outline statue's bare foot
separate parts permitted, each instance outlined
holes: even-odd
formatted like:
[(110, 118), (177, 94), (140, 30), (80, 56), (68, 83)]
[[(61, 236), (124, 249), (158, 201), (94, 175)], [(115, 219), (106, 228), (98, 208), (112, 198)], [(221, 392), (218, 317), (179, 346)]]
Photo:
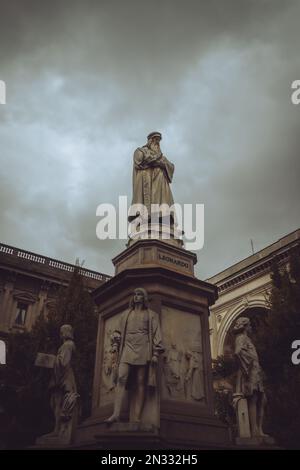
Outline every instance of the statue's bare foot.
[(135, 424), (140, 424), (141, 420), (140, 418), (134, 418), (130, 421)]
[(259, 436), (262, 437), (271, 437), (269, 435), (264, 433), (262, 429), (259, 429)]
[(261, 437), (260, 433), (258, 429), (259, 428), (256, 428), (252, 430), (252, 437)]
[(118, 422), (119, 420), (119, 416), (114, 414), (112, 415), (104, 421), (106, 422), (104, 423), (111, 424), (115, 422)]
[(54, 431), (51, 432), (46, 434), (38, 437), (36, 441), (39, 444), (43, 444), (51, 442), (51, 443), (59, 439), (59, 435), (58, 432)]

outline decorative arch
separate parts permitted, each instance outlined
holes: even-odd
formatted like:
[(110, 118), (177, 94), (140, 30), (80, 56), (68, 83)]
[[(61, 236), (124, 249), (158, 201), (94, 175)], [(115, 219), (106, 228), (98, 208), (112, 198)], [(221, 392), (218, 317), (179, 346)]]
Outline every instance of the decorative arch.
[(246, 302), (243, 298), (240, 303), (227, 313), (222, 321), (218, 332), (217, 341), (217, 354), (218, 356), (222, 355), (224, 350), (224, 346), (227, 334), (228, 333), (233, 322), (245, 311), (252, 308), (263, 308), (268, 310), (269, 308), (267, 301), (261, 298), (257, 299), (252, 299)]

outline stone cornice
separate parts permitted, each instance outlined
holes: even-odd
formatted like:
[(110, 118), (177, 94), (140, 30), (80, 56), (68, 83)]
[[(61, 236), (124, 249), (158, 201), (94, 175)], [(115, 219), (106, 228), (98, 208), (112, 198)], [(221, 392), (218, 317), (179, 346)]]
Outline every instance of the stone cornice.
[(246, 294), (242, 294), (227, 301), (223, 303), (219, 303), (222, 299), (222, 297), (218, 299), (218, 303), (210, 307), (211, 314), (212, 313), (216, 315), (223, 311), (225, 309), (229, 310), (230, 309), (241, 303), (245, 298), (246, 297), (250, 298), (252, 301), (252, 297), (255, 296), (268, 293), (272, 286), (271, 282), (268, 282), (268, 283), (258, 287), (259, 288), (254, 288), (250, 290), (249, 291), (248, 289)]
[[(280, 252), (269, 256), (264, 259), (261, 259), (255, 263), (251, 265), (246, 269), (239, 271), (226, 278), (225, 283), (221, 280), (216, 283), (218, 290), (219, 296), (226, 292), (229, 292), (237, 287), (249, 282), (249, 281), (257, 278), (261, 276), (269, 273), (273, 262), (275, 260), (281, 265), (286, 264), (288, 261), (291, 249), (300, 244), (299, 242), (287, 247)], [(207, 280), (213, 283), (213, 277)]]

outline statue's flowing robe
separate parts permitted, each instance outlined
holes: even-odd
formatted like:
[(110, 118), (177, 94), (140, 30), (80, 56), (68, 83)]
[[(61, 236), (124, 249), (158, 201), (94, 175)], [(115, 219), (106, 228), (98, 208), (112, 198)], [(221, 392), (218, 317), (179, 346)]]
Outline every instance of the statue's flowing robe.
[(76, 385), (72, 365), (72, 357), (75, 350), (75, 346), (73, 341), (69, 339), (62, 344), (59, 349), (56, 357), (52, 379), (50, 384), (50, 388), (59, 388), (64, 393), (76, 391)]
[(238, 378), (238, 391), (242, 393), (245, 397), (252, 396), (255, 391), (264, 393), (263, 376), (263, 372), (260, 366), (256, 349), (253, 343), (247, 334), (241, 333), (235, 337), (235, 354), (239, 361), (240, 367)]
[[(164, 156), (151, 150), (147, 145), (143, 147), (139, 148), (134, 152), (133, 181), (133, 194), (132, 205), (137, 204), (142, 204), (147, 208), (148, 216), (152, 213), (151, 208), (151, 204), (167, 204), (170, 208), (174, 203), (170, 187), (172, 181), (174, 170), (174, 165)], [(129, 221), (132, 221), (137, 215), (135, 209), (129, 213)], [(163, 215), (167, 214), (163, 211)]]
[(201, 360), (200, 353), (198, 352), (192, 352), (190, 360), (190, 368), (192, 372), (191, 383), (191, 397), (195, 400), (200, 400), (204, 398), (205, 397), (203, 380), (201, 366)]
[(54, 366), (53, 375), (49, 387), (52, 393), (50, 403), (53, 410), (54, 414), (59, 413), (66, 416), (70, 414), (76, 403), (76, 400), (79, 395), (77, 393), (77, 389), (72, 364), (72, 359), (75, 349), (75, 344), (71, 339), (67, 339), (60, 347), (57, 354)]

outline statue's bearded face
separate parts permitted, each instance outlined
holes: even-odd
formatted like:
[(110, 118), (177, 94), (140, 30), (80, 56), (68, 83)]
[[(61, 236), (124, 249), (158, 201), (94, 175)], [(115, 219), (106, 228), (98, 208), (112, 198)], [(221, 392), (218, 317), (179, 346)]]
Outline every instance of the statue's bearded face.
[(151, 150), (156, 152), (160, 152), (160, 139), (157, 135), (150, 140), (149, 146)]

